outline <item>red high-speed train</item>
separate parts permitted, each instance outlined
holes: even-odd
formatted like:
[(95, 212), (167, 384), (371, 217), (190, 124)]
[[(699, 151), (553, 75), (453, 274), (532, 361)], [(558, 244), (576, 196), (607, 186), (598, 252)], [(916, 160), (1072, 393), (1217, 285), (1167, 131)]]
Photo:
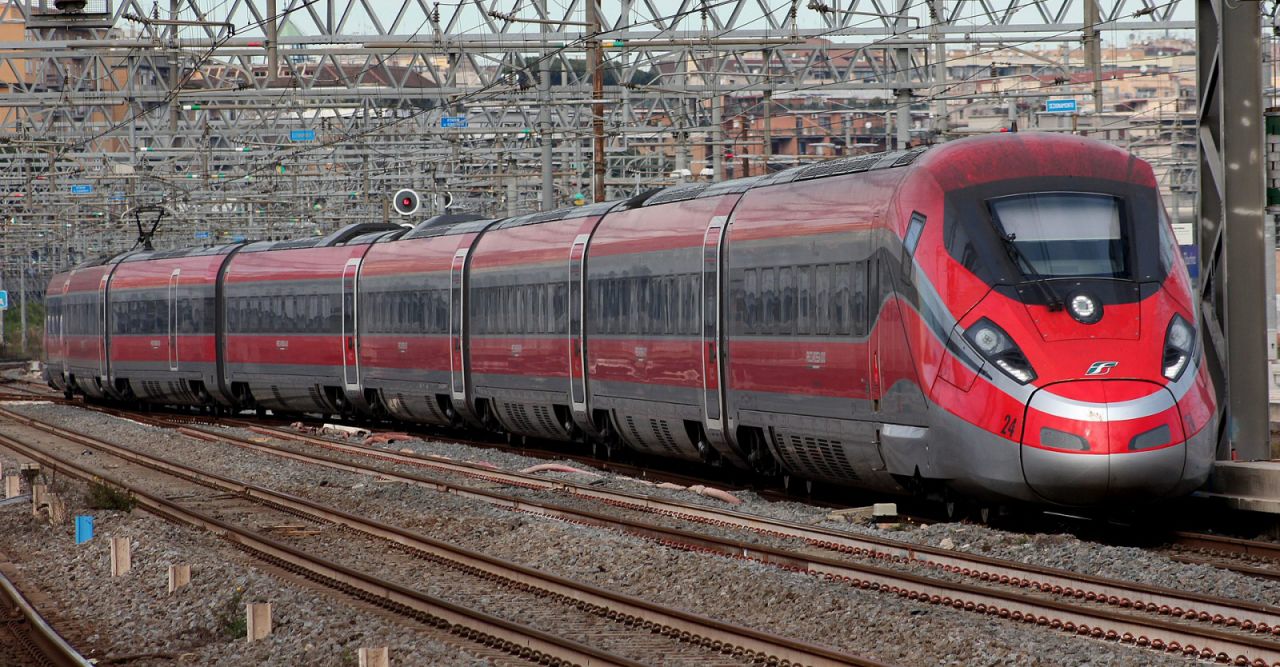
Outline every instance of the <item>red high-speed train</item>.
[(1213, 460), (1219, 420), (1215, 392), (1204, 362), (1195, 301), (1148, 164), (1118, 148), (1075, 136), (1019, 133), (972, 138), (925, 149), (836, 159), (761, 177), (672, 187), (626, 200), (496, 220), (444, 215), (415, 226), (356, 225), (322, 238), (161, 252), (135, 252), (83, 265), (53, 279), (48, 289), (47, 366), (51, 385), (97, 398), (289, 412), (367, 414), (426, 424), (464, 426), (725, 465), (878, 490), (946, 491), (992, 500), (1098, 508), (1187, 494), (1205, 481)]

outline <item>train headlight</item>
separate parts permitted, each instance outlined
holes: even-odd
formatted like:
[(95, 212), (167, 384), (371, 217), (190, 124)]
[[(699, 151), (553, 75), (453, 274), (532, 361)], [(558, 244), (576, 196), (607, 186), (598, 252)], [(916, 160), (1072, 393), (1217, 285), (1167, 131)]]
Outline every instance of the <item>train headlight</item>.
[(1195, 339), (1193, 327), (1183, 318), (1179, 315), (1175, 314), (1171, 320), (1167, 329), (1162, 362), (1162, 373), (1169, 380), (1176, 381), (1185, 370), (1189, 363), (1195, 350)]
[(1070, 312), (1074, 319), (1083, 324), (1092, 324), (1098, 322), (1102, 316), (1102, 306), (1097, 300), (1088, 294), (1078, 293), (1069, 298), (1069, 306)]
[(969, 342), (985, 359), (1019, 384), (1026, 384), (1034, 380), (1037, 376), (1028, 360), (1008, 334), (988, 319), (983, 318), (966, 330), (965, 336)]
[(973, 339), (979, 350), (985, 353), (990, 354), (997, 352), (1001, 346), (1002, 342), (1001, 336), (991, 327), (985, 327), (980, 329), (974, 334)]

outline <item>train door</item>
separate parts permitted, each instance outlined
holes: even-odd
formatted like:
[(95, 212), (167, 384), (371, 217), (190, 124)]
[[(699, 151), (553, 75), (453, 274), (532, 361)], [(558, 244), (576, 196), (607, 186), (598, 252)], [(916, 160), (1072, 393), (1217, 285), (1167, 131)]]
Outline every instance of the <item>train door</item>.
[(168, 362), (170, 371), (177, 371), (179, 367), (178, 337), (179, 317), (177, 305), (177, 297), (180, 269), (174, 269), (169, 277), (168, 294)]
[(877, 332), (882, 300), (882, 289), (880, 265), (881, 260), (877, 252), (873, 249), (864, 265), (867, 298), (863, 326), (867, 352), (867, 397), (871, 404), (873, 412), (879, 412), (882, 397), (880, 353)]
[(346, 388), (358, 390), (359, 374), (357, 351), (357, 317), (356, 312), (357, 276), (361, 260), (357, 258), (348, 260), (343, 270), (341, 284), (341, 295), (342, 310), (341, 325), (343, 378)]
[(107, 300), (109, 280), (111, 273), (108, 269), (100, 279), (98, 309), (95, 315), (97, 322), (97, 344), (99, 375), (99, 379), (103, 387), (108, 386), (108, 376), (109, 370), (107, 352), (108, 341), (107, 337), (108, 333), (106, 327), (108, 319), (107, 312), (109, 305)]
[(57, 350), (60, 354), (61, 358), (61, 368), (62, 376), (65, 382), (69, 374), (68, 361), (68, 353), (65, 333), (68, 307), (67, 302), (67, 295), (69, 291), (71, 280), (69, 276), (64, 282), (62, 289), (62, 294), (57, 311)]
[(722, 367), (723, 353), (721, 330), (721, 260), (727, 216), (717, 216), (712, 218), (704, 235), (701, 302), (702, 322), (701, 343), (703, 370), (703, 394), (704, 422), (707, 436), (711, 443), (724, 443), (724, 430), (723, 415), (724, 399)]
[(468, 249), (463, 248), (456, 251), (451, 267), (450, 278), (450, 363), (452, 396), (455, 406), (464, 406), (466, 402), (466, 373), (464, 351), (464, 343), (465, 331), (463, 326), (465, 310), (464, 305), (464, 279)]
[(582, 424), (589, 421), (586, 391), (585, 355), (585, 343), (583, 331), (583, 325), (585, 305), (584, 293), (585, 287), (585, 253), (591, 234), (580, 234), (574, 239), (569, 258), (569, 343), (570, 349), (569, 362), (570, 394), (572, 409), (577, 423)]

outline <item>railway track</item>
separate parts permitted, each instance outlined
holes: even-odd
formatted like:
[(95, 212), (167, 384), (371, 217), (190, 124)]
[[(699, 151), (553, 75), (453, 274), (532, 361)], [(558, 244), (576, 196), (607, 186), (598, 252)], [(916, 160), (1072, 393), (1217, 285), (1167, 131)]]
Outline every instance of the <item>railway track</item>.
[(4, 628), (0, 633), (0, 665), (19, 665), (35, 667), (88, 667), (92, 664), (82, 656), (56, 632), (4, 574), (0, 572), (0, 619)]
[(1280, 581), (1280, 543), (1243, 539), (1204, 533), (1176, 532), (1171, 535), (1170, 558), (1180, 562), (1203, 564), (1230, 570), (1259, 578)]
[[(299, 461), (425, 486), (438, 491), (480, 499), (519, 511), (625, 531), (676, 547), (754, 560), (912, 599), (1101, 638), (1233, 664), (1280, 666), (1280, 608), (1129, 583), (880, 538), (860, 536), (727, 511), (496, 470), (453, 461), (389, 451), (256, 426), (257, 434), (303, 442), (352, 456), (426, 469), (480, 483), (553, 492), (569, 498), (597, 502), (605, 511), (584, 510), (562, 504), (531, 500), (472, 485), (400, 472), (386, 466), (370, 466), (345, 459), (282, 447), (205, 429), (183, 426), (178, 431), (193, 438), (227, 443)], [(654, 516), (696, 527), (730, 528), (751, 534), (754, 541), (737, 540), (615, 515), (615, 511)]]
[[(172, 519), (210, 529), (245, 550), (306, 577), (367, 598), (424, 620), (466, 637), (478, 635), (483, 643), (538, 662), (552, 658), (552, 664), (647, 664), (654, 655), (671, 665), (874, 665), (878, 663), (803, 642), (730, 625), (621, 594), (599, 589), (456, 547), (411, 532), (300, 498), (166, 461), (2, 410), (0, 415), (80, 446), (88, 446), (122, 461), (206, 488), (204, 493), (170, 489), (164, 496), (112, 478), (109, 483), (130, 489), (147, 509)], [(415, 588), (370, 576), (337, 563), (322, 560), (299, 545), (266, 539), (260, 533), (237, 526), (246, 522), (246, 502), (285, 515), (294, 534), (317, 535), (336, 527), (345, 543), (359, 539), (370, 541), (369, 555), (391, 570), (414, 572)], [(3, 435), (0, 444), (77, 477), (103, 476), (55, 453), (43, 452)], [(454, 599), (485, 600), (521, 617), (522, 624), (417, 592), (417, 587), (450, 587)], [(281, 525), (281, 518), (254, 516), (255, 524)], [(394, 546), (395, 564), (386, 563), (387, 542)], [(181, 504), (165, 498), (188, 498)]]
[[(1205, 565), (1263, 579), (1280, 580), (1280, 543), (1234, 538), (1202, 533), (1179, 531), (1170, 534), (1170, 547), (1161, 554), (1177, 562)], [(707, 483), (714, 480), (643, 466), (604, 460), (562, 451), (535, 449), (514, 445), (470, 439), (430, 432), (411, 431), (406, 432), (414, 437), (446, 439), (450, 442), (548, 460), (568, 460), (611, 473), (660, 482), (671, 482), (688, 486)], [(767, 499), (837, 507), (852, 507), (846, 503), (824, 497), (808, 497), (791, 494), (782, 488), (751, 488), (756, 494)], [(227, 425), (250, 429), (264, 428), (263, 423), (235, 418), (214, 419), (201, 416), (191, 416), (192, 422), (213, 425)], [(949, 520), (938, 516), (920, 517), (903, 516), (904, 520), (917, 523), (932, 523)], [(283, 429), (274, 432), (296, 437), (296, 433)], [(324, 420), (316, 420), (313, 425), (318, 426)], [(730, 487), (733, 492), (744, 487)]]
[[(649, 497), (496, 470), (487, 467), (372, 448), (232, 419), (222, 423), (249, 428), (266, 437), (302, 442), (357, 457), (369, 457), (486, 484), (555, 492), (572, 498), (593, 500), (608, 508), (703, 525), (740, 530), (753, 536), (802, 543), (804, 552), (706, 536), (618, 518), (525, 499), (436, 479), (397, 474), (384, 468), (372, 468), (329, 457), (306, 454), (183, 424), (180, 430), (191, 437), (222, 442), (334, 468), (379, 475), (451, 493), (479, 498), (501, 506), (587, 524), (616, 528), (682, 548), (702, 550), (740, 558), (750, 558), (920, 600), (1001, 616), (1234, 664), (1279, 665), (1280, 608), (1127, 583), (874, 537), (866, 537)], [(978, 590), (949, 588), (930, 581), (857, 570), (856, 563), (840, 562), (851, 558), (866, 563), (916, 566), (951, 578), (980, 584)], [(833, 555), (835, 563), (805, 555), (816, 549)], [(171, 419), (147, 417), (141, 420), (174, 428)], [(1023, 601), (1018, 598), (1029, 590), (1042, 600)], [(182, 418), (187, 422), (208, 422), (207, 418)]]

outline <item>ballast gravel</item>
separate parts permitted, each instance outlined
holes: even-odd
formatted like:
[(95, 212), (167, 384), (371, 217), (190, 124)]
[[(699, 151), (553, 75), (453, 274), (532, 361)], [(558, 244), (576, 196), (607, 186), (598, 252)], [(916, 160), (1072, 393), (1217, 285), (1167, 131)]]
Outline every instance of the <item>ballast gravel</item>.
[[(399, 622), (377, 610), (265, 570), (243, 554), (205, 532), (178, 526), (143, 511), (124, 512), (86, 509), (83, 504), (84, 485), (64, 480), (57, 484), (73, 514), (94, 516), (95, 537), (76, 546), (71, 525), (54, 525), (33, 517), (28, 504), (0, 508), (0, 558), (15, 563), (19, 585), (39, 589), (55, 605), (54, 616), (70, 625), (69, 640), (87, 657), (105, 664), (154, 665), (357, 665), (359, 648), (388, 646), (395, 665), (483, 665), (484, 661), (426, 637), (411, 621)], [(273, 634), (252, 644), (245, 639), (245, 604), (271, 602)], [(130, 538), (132, 570), (120, 577), (110, 577), (109, 553), (112, 536)], [(168, 566), (183, 563), (191, 566), (191, 584), (168, 594)], [(0, 455), (0, 463), (9, 469), (16, 463), (6, 455)]]
[[(858, 589), (761, 564), (672, 549), (629, 535), (500, 509), (483, 502), (359, 474), (321, 468), (218, 444), (191, 440), (164, 430), (65, 406), (27, 403), (5, 406), (80, 431), (238, 479), (297, 494), (501, 558), (712, 617), (902, 665), (1121, 665), (1190, 664), (1180, 657), (1075, 636)], [(22, 536), (0, 547), (60, 603), (83, 605), (97, 636), (87, 643), (101, 656), (129, 647), (173, 654), (153, 664), (345, 664), (347, 651), (373, 637), (391, 646), (397, 664), (470, 664), (476, 660), (416, 635), (412, 629), (347, 605), (344, 600), (313, 589), (284, 586), (218, 540), (141, 514), (90, 512), (100, 517), (100, 536), (124, 529), (136, 535), (132, 580), (115, 582), (106, 576), (105, 540), (97, 551), (71, 545), (69, 530), (35, 523), (25, 508), (0, 510), (0, 530)], [(1180, 564), (1142, 550), (1101, 547), (1065, 535), (1025, 536), (972, 525), (953, 524), (895, 530), (831, 522), (833, 529), (881, 533), (896, 539), (937, 545), (947, 539), (957, 549), (1137, 581), (1263, 601), (1275, 600), (1278, 590), (1241, 576), (1211, 568)], [(216, 612), (238, 586), (288, 609), (307, 610), (303, 616), (277, 610), (277, 631), (261, 645), (220, 639)], [(411, 441), (388, 446), (515, 470), (546, 461), (451, 443)], [(805, 505), (764, 500), (748, 492), (737, 510), (792, 521), (821, 523), (829, 510)], [(593, 484), (721, 507), (718, 502), (682, 491), (660, 489), (606, 473)], [(165, 595), (165, 568), (175, 557), (193, 563), (193, 586), (172, 599)], [(199, 601), (173, 608), (174, 599)], [(580, 475), (564, 475), (565, 480), (584, 482)]]

